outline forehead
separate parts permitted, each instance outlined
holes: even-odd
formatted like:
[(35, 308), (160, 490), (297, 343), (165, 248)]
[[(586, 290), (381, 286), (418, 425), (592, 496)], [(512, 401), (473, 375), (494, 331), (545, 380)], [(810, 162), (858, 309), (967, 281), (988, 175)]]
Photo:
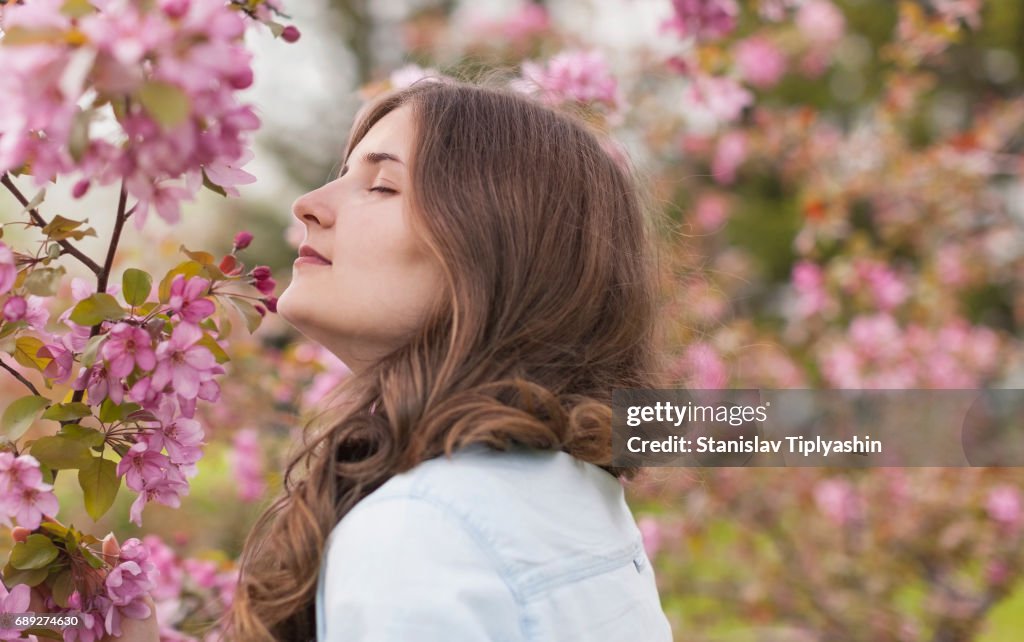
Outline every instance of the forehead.
[(388, 152), (397, 155), (405, 162), (408, 157), (408, 153), (412, 145), (414, 130), (413, 114), (411, 105), (405, 104), (389, 112), (374, 124), (353, 150), (353, 158), (366, 152)]

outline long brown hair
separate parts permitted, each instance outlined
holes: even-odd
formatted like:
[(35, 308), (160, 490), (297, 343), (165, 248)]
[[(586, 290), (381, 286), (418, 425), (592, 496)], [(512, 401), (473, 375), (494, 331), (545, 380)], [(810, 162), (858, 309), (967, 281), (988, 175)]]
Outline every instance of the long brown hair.
[(611, 466), (611, 393), (615, 387), (660, 387), (663, 367), (657, 348), (659, 329), (656, 255), (649, 200), (636, 171), (625, 156), (609, 152), (602, 134), (573, 113), (547, 106), (510, 88), (476, 82), (427, 80), (376, 98), (359, 113), (349, 138), (345, 158), (378, 120), (401, 104), (412, 104), (417, 132), (410, 161), (413, 226), (442, 266), (447, 288), (420, 329), (373, 366), (350, 376), (331, 394), (335, 416), (317, 431), (305, 426), (308, 438), (286, 468), (282, 493), (260, 517), (244, 543), (234, 604), (223, 620), (229, 639), (250, 642), (269, 640), (307, 641), (315, 638), (315, 589), (326, 536), (353, 506), (391, 477), (424, 461), (478, 441), (502, 450), (514, 443), (541, 449), (562, 450), (624, 479), (633, 479), (638, 469)]

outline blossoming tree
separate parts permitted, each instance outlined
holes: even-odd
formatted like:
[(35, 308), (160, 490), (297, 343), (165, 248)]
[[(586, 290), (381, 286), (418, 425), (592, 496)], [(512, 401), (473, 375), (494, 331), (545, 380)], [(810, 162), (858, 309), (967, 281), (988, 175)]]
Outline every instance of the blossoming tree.
[[(35, 229), (40, 241), (29, 251), (0, 243), (0, 345), (5, 356), (0, 365), (30, 393), (6, 405), (0, 427), (0, 521), (15, 528), (15, 543), (3, 572), (5, 613), (28, 611), (31, 590), (48, 614), (76, 613), (81, 621), (60, 631), (44, 625), (26, 629), (31, 635), (89, 641), (121, 634), (124, 618), (148, 618), (159, 546), (132, 538), (114, 546), (55, 518), (60, 508), (52, 487), (57, 474), (77, 475), (88, 515), (97, 521), (111, 506), (122, 485), (137, 496), (130, 509), (131, 521), (140, 526), (147, 502), (178, 506), (203, 455), (204, 429), (195, 416), (197, 403), (218, 401), (232, 310), (252, 333), (275, 304), (275, 281), (266, 265), (247, 270), (237, 255), (251, 243), (252, 234), (238, 233), (231, 253), (221, 258), (181, 245), (184, 260), (158, 279), (137, 267), (111, 273), (122, 232), (129, 219), (140, 229), (152, 213), (170, 223), (178, 222), (180, 205), (204, 188), (229, 197), (255, 178), (240, 168), (252, 157), (249, 138), (260, 123), (251, 105), (241, 103), (236, 94), (253, 83), (251, 56), (242, 39), (247, 29), (269, 29), (289, 43), (298, 40), (299, 30), (276, 21), (286, 17), (276, 0), (34, 0), (0, 6), (0, 182), (21, 207), (19, 220), (2, 223)], [(83, 219), (46, 212), (46, 185), (70, 180), (72, 197), (81, 199), (93, 184), (120, 186), (105, 256), (94, 260), (75, 243), (100, 233)], [(66, 261), (77, 261), (93, 274), (95, 284), (76, 277), (70, 283), (75, 301), (50, 325), (48, 303), (68, 276)], [(31, 370), (43, 378), (42, 391), (25, 374)], [(73, 391), (68, 398), (58, 395), (62, 383)], [(3, 639), (17, 638), (18, 630), (3, 630)], [(38, 423), (48, 428), (29, 433)]]

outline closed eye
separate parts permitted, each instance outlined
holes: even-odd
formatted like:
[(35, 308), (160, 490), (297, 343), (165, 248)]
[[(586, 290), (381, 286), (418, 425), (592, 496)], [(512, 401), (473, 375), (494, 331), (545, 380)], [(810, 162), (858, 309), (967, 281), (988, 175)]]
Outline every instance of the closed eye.
[(378, 187), (373, 187), (368, 190), (371, 191), (378, 191), (386, 193), (397, 194), (397, 190), (381, 186), (376, 186)]

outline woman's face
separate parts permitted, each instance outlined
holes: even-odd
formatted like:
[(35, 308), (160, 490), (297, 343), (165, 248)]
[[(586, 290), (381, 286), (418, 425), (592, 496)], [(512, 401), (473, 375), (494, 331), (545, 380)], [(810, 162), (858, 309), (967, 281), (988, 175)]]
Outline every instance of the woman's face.
[(279, 297), (277, 312), (307, 337), (325, 346), (356, 372), (381, 357), (423, 322), (426, 310), (439, 296), (442, 286), (441, 268), (411, 228), (409, 160), (415, 132), (412, 108), (408, 103), (390, 112), (378, 121), (355, 147), (337, 179), (298, 198), (291, 211), (305, 226), (304, 243), (330, 261), (330, 265), (299, 260), (294, 266), (291, 282)]

